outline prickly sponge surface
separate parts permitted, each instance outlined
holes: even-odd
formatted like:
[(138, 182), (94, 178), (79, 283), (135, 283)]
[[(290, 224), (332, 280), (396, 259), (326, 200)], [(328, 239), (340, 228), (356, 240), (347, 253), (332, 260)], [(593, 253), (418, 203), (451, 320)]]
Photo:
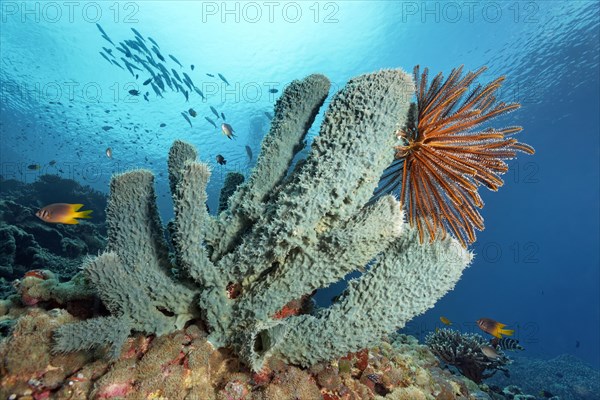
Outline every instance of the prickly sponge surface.
[[(329, 80), (318, 74), (288, 85), (276, 106), (272, 129), (265, 139), (256, 170), (229, 200), (230, 208), (214, 218), (206, 211), (206, 186), (211, 173), (206, 165), (196, 161), (197, 151), (189, 144), (177, 140), (169, 154), (169, 173), (176, 218), (168, 224), (172, 247), (167, 244), (156, 206), (152, 174), (142, 169), (113, 177), (108, 208), (109, 242), (107, 252), (87, 263), (84, 274), (112, 315), (59, 328), (60, 349), (73, 349), (110, 344), (116, 350), (130, 330), (159, 335), (171, 333), (193, 319), (201, 319), (209, 331), (208, 340), (216, 347), (229, 347), (257, 372), (271, 356), (304, 366), (332, 359), (371, 345), (428, 308), (454, 286), (471, 257), (450, 237), (421, 245), (414, 230), (405, 226), (399, 203), (389, 195), (369, 203), (383, 171), (393, 160), (398, 130), (405, 125), (410, 96), (414, 91), (412, 77), (400, 70), (385, 70), (352, 79), (332, 100), (308, 158), (286, 177), (289, 166), (329, 89)], [(366, 267), (361, 277), (351, 282), (345, 293), (329, 308), (315, 312), (310, 306), (311, 293)], [(120, 326), (113, 337), (105, 332), (112, 321)]]

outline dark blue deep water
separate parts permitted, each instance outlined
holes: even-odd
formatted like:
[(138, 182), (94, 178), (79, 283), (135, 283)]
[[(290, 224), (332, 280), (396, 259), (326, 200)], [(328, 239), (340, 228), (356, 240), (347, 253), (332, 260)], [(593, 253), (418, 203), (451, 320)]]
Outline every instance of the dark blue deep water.
[[(537, 149), (534, 156), (523, 155), (512, 161), (503, 186), (496, 194), (483, 189), (485, 228), (472, 248), (476, 258), (456, 287), (431, 310), (411, 322), (404, 330), (421, 338), (440, 324), (439, 316), (445, 316), (460, 330), (478, 332), (475, 321), (486, 316), (507, 323), (527, 350), (522, 355), (548, 359), (567, 352), (599, 369), (600, 365), (599, 154), (599, 2), (593, 1), (412, 2), (392, 1), (277, 2), (274, 7), (262, 2), (202, 2), (180, 1), (104, 2), (15, 2), (2, 0), (0, 31), (1, 124), (0, 175), (31, 184), (44, 173), (60, 175), (107, 193), (111, 174), (133, 168), (147, 168), (155, 171), (160, 211), (165, 222), (172, 217), (165, 160), (171, 142), (179, 138), (197, 145), (201, 159), (214, 167), (209, 189), (209, 208), (216, 211), (219, 191), (227, 171), (239, 171), (248, 176), (270, 122), (267, 116), (287, 82), (315, 72), (326, 74), (333, 83), (332, 93), (351, 77), (385, 68), (402, 68), (409, 71), (417, 64), (445, 74), (463, 63), (467, 71), (488, 66), (480, 81), (485, 84), (500, 75), (507, 76), (501, 91), (502, 100), (521, 102), (522, 108), (493, 122), (495, 126), (520, 125), (525, 129), (516, 137)], [(117, 50), (101, 36), (97, 22), (114, 43), (135, 38), (132, 28), (157, 42), (169, 68), (187, 72), (206, 97), (190, 92), (188, 103), (182, 94), (167, 90), (161, 98), (141, 82), (150, 76), (147, 70), (128, 72)], [(239, 137), (230, 141), (203, 118), (213, 118), (210, 105), (223, 112)], [(326, 305), (343, 284), (318, 293), (317, 300)], [(112, 50), (123, 69), (100, 56), (103, 46)], [(190, 126), (180, 114), (192, 107), (199, 113)], [(313, 138), (322, 119), (322, 110), (309, 134)], [(221, 153), (228, 161), (225, 166), (216, 165), (215, 156)], [(185, 67), (181, 68), (166, 55), (173, 54)], [(226, 88), (216, 73), (222, 74), (231, 85)], [(246, 145), (254, 152), (253, 160), (248, 160)], [(141, 90), (142, 96), (130, 96), (129, 90)], [(113, 159), (105, 157), (106, 148), (111, 147)], [(40, 171), (26, 168), (38, 163)], [(142, 98), (148, 89), (148, 102)]]

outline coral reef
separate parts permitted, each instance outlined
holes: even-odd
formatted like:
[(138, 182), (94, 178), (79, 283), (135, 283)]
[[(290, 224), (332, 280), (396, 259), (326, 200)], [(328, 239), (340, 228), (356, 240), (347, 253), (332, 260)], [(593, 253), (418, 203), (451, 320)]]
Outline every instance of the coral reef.
[[(88, 187), (81, 186), (77, 182), (52, 175), (42, 175), (35, 183), (27, 184), (13, 180), (5, 180), (0, 177), (0, 224), (0, 280), (10, 281), (22, 277), (29, 269), (44, 269), (52, 271), (59, 278), (64, 280), (73, 276), (80, 266), (84, 257), (88, 254), (96, 254), (106, 246), (105, 212), (106, 196)], [(35, 212), (44, 206), (59, 202), (82, 203), (89, 209), (94, 209), (94, 217), (74, 227), (68, 225), (44, 223), (35, 216)], [(5, 297), (8, 292), (0, 292), (0, 298)]]
[[(480, 383), (485, 379), (489, 378), (494, 375), (497, 371), (507, 371), (505, 367), (511, 361), (499, 348), (493, 349), (488, 341), (480, 335), (476, 334), (467, 334), (451, 329), (439, 329), (426, 336), (426, 343), (434, 354), (440, 358), (443, 362), (458, 369), (460, 373), (476, 383)], [(492, 354), (484, 352), (486, 348), (491, 350)]]
[[(401, 208), (391, 195), (368, 205), (383, 170), (390, 164), (398, 138), (394, 134), (405, 122), (408, 109), (407, 94), (415, 91), (411, 77), (401, 70), (386, 70), (354, 78), (333, 98), (308, 158), (287, 177), (288, 169), (329, 90), (329, 82), (323, 75), (313, 75), (290, 84), (277, 102), (271, 129), (264, 139), (257, 164), (248, 180), (229, 198), (229, 208), (214, 218), (206, 211), (206, 187), (210, 174), (208, 166), (198, 162), (195, 148), (177, 140), (169, 152), (168, 166), (175, 216), (169, 227), (172, 247), (167, 243), (155, 202), (152, 173), (138, 169), (112, 178), (107, 209), (108, 241), (106, 252), (86, 262), (82, 273), (111, 314), (58, 327), (55, 351), (66, 352), (109, 344), (111, 357), (117, 358), (131, 331), (162, 336), (183, 328), (186, 322), (201, 319), (209, 329), (208, 341), (216, 347), (229, 347), (252, 371), (259, 371), (270, 357), (306, 367), (378, 344), (381, 336), (394, 331), (427, 309), (456, 284), (472, 257), (457, 240), (447, 237), (420, 245), (416, 229), (404, 226)], [(317, 310), (310, 314), (280, 311), (289, 304), (339, 280), (351, 272), (367, 265), (369, 269), (359, 278), (350, 282), (346, 291), (330, 308)]]
[(411, 399), (489, 399), (489, 397), (474, 397), (479, 391), (473, 383), (439, 368), (435, 356), (413, 338), (400, 335), (381, 342), (375, 347), (326, 362), (319, 363), (307, 369), (291, 366), (275, 358), (269, 359), (260, 372), (249, 371), (236, 355), (225, 349), (215, 349), (206, 339), (206, 332), (198, 324), (190, 324), (184, 329), (158, 337), (137, 334), (127, 339), (117, 360), (110, 362), (95, 352), (83, 351), (58, 354), (51, 352), (52, 333), (56, 327), (74, 320), (66, 311), (56, 309), (45, 311), (40, 308), (14, 308), (10, 311), (17, 320), (12, 336), (0, 342), (0, 397), (6, 399), (111, 399), (116, 398), (141, 399), (274, 400)]

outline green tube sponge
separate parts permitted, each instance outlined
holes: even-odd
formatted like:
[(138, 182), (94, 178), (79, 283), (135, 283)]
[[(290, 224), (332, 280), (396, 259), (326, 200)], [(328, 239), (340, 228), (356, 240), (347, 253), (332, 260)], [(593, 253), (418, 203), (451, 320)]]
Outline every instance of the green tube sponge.
[(268, 274), (249, 289), (254, 295), (242, 298), (236, 306), (236, 313), (251, 315), (256, 319), (264, 319), (271, 316), (289, 302), (313, 291), (336, 282), (352, 271), (362, 268), (401, 234), (402, 222), (402, 213), (398, 202), (391, 196), (386, 196), (376, 203), (360, 211), (352, 218), (327, 233), (320, 236), (318, 242), (307, 247), (300, 242), (296, 243), (298, 250), (286, 260), (286, 263), (280, 266), (276, 274)]
[(210, 222), (211, 218), (205, 206), (207, 198), (206, 188), (210, 175), (209, 167), (205, 164), (194, 162), (187, 162), (181, 170), (179, 181), (175, 188), (173, 195), (175, 217), (173, 235), (173, 243), (179, 267), (185, 269), (192, 278), (202, 286), (206, 286), (210, 274), (215, 268), (209, 259), (203, 243), (206, 230), (206, 224)]
[(95, 318), (76, 323), (71, 323), (60, 326), (54, 333), (54, 343), (53, 351), (60, 353), (92, 349), (109, 345), (109, 355), (111, 359), (116, 359), (119, 355), (122, 347), (130, 332), (131, 328), (130, 321), (123, 317), (108, 316), (108, 317)]
[(181, 176), (181, 171), (186, 163), (192, 161), (196, 161), (198, 155), (196, 149), (191, 144), (177, 139), (171, 146), (168, 157), (168, 166), (169, 180), (171, 193), (175, 193), (177, 184), (180, 180)]
[[(110, 344), (115, 354), (130, 330), (160, 335), (178, 329), (189, 319), (201, 317), (209, 330), (209, 342), (218, 347), (229, 346), (255, 371), (261, 368), (266, 358), (273, 356), (305, 366), (345, 355), (376, 343), (384, 335), (394, 331), (426, 310), (455, 285), (472, 256), (450, 237), (420, 244), (417, 231), (404, 224), (400, 204), (391, 196), (370, 200), (384, 170), (393, 161), (399, 130), (405, 125), (414, 85), (411, 77), (402, 70), (385, 70), (356, 77), (333, 97), (307, 159), (288, 175), (290, 164), (328, 92), (330, 81), (318, 74), (288, 85), (277, 103), (272, 127), (265, 139), (257, 165), (250, 178), (229, 197), (229, 208), (214, 219), (206, 210), (206, 189), (210, 173), (208, 166), (196, 161), (197, 152), (191, 145), (177, 140), (169, 153), (169, 176), (176, 217), (170, 224), (173, 254), (169, 254), (156, 206), (152, 173), (140, 170), (113, 177), (107, 211), (109, 236), (107, 252), (86, 263), (82, 273), (109, 310), (112, 317), (88, 320), (59, 328), (57, 349), (65, 351)], [(304, 301), (311, 292), (343, 279), (348, 273), (365, 268), (361, 277), (350, 282), (348, 288), (331, 307), (307, 315)], [(114, 334), (109, 333), (108, 324), (118, 325)], [(172, 270), (186, 272), (174, 277)]]
[(263, 140), (259, 159), (250, 177), (229, 200), (231, 208), (220, 215), (218, 229), (213, 232), (211, 244), (215, 251), (214, 258), (221, 256), (230, 249), (237, 241), (241, 233), (247, 229), (249, 225), (263, 213), (264, 203), (267, 197), (284, 177), (293, 160), (294, 156), (302, 148), (301, 144), (316, 116), (328, 93), (330, 86), (329, 80), (323, 75), (315, 74), (309, 76), (302, 80), (292, 81), (285, 89), (275, 105), (274, 118), (271, 123), (271, 128)]
[(283, 266), (291, 252), (297, 251), (297, 243), (317, 243), (319, 234), (327, 231), (353, 216), (371, 197), (383, 170), (392, 162), (394, 154), (393, 149), (396, 139), (395, 132), (404, 124), (408, 108), (407, 94), (415, 90), (411, 76), (400, 70), (386, 70), (361, 76), (350, 81), (347, 86), (335, 95), (325, 115), (320, 135), (315, 141), (305, 165), (296, 173), (291, 182), (284, 186), (263, 217), (245, 237), (238, 247), (219, 262), (224, 274), (229, 274), (229, 280), (238, 281), (249, 275), (258, 276), (275, 264)]
[[(108, 251), (97, 257), (89, 259), (83, 267), (82, 273), (113, 316), (122, 322), (120, 327), (128, 333), (132, 330), (161, 335), (183, 328), (185, 322), (200, 316), (194, 301), (198, 291), (184, 282), (175, 281), (171, 274), (166, 243), (156, 207), (152, 174), (148, 171), (138, 170), (113, 177), (107, 211), (108, 239)], [(107, 320), (92, 319), (60, 327), (58, 331), (57, 349), (82, 349), (103, 344), (113, 344), (112, 351), (118, 352), (120, 348), (118, 340), (122, 335), (116, 338), (107, 334), (97, 335), (93, 330), (104, 326)], [(76, 338), (70, 342), (69, 336)]]
[(219, 215), (223, 211), (227, 210), (230, 197), (234, 194), (240, 184), (241, 185), (245, 179), (243, 174), (235, 172), (228, 172), (225, 178), (223, 186), (220, 193), (218, 211)]
[(118, 254), (122, 262), (135, 270), (145, 269), (149, 266), (170, 272), (171, 266), (168, 254), (168, 249), (155, 200), (154, 183), (154, 176), (149, 170), (137, 170), (113, 176), (110, 186), (110, 195), (107, 207), (107, 220), (108, 238), (107, 251), (113, 251)]
[(272, 335), (267, 331), (260, 332), (256, 337), (269, 337), (269, 344), (278, 341), (270, 351), (289, 362), (306, 366), (373, 345), (384, 335), (403, 327), (410, 320), (433, 306), (435, 302), (453, 288), (472, 258), (472, 254), (466, 250), (453, 238), (438, 239), (431, 243), (419, 244), (417, 229), (407, 228), (399, 239), (393, 242), (379, 257), (375, 265), (360, 278), (351, 281), (343, 297), (333, 305), (316, 316), (309, 315), (289, 317), (284, 335), (278, 330)]

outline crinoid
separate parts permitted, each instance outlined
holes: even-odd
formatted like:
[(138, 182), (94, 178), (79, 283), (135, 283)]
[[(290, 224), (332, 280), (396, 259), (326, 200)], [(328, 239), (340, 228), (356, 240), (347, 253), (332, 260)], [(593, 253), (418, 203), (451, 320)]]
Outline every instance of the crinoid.
[(501, 76), (485, 86), (478, 85), (468, 94), (469, 86), (486, 70), (485, 66), (462, 77), (463, 67), (452, 70), (446, 81), (440, 72), (428, 86), (428, 68), (421, 75), (418, 65), (414, 70), (417, 103), (411, 105), (406, 126), (396, 134), (402, 143), (395, 148), (395, 160), (384, 172), (379, 186), (374, 195), (378, 197), (384, 193), (398, 192), (402, 206), (406, 207), (411, 226), (417, 226), (422, 243), (426, 229), (431, 240), (441, 233), (444, 237), (449, 230), (464, 246), (475, 241), (475, 229), (484, 230), (483, 219), (476, 208), (483, 208), (483, 202), (478, 192), (479, 185), (484, 185), (495, 192), (504, 183), (499, 175), (507, 171), (508, 166), (504, 161), (515, 157), (518, 151), (534, 154), (533, 148), (510, 137), (523, 129), (517, 126), (500, 129), (490, 128), (476, 130), (485, 122), (519, 108), (520, 104), (497, 101), (495, 94), (505, 79)]

